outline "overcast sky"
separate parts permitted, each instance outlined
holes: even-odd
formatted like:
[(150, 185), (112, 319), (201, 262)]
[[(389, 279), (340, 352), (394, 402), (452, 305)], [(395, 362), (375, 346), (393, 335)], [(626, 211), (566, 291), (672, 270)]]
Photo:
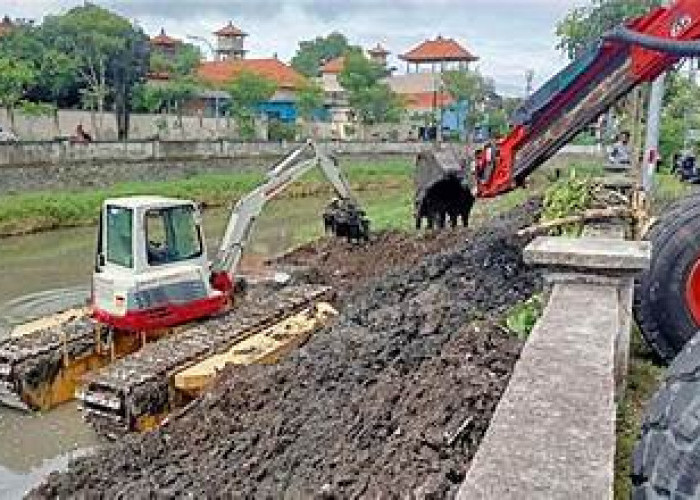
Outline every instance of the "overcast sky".
[[(392, 61), (402, 73), (406, 67), (395, 58), (397, 54), (405, 52), (425, 39), (441, 35), (454, 38), (481, 58), (477, 66), (486, 75), (494, 78), (500, 91), (508, 95), (521, 95), (524, 91), (526, 70), (534, 69), (536, 83), (541, 83), (565, 64), (566, 60), (555, 48), (555, 24), (572, 6), (586, 2), (582, 0), (289, 0), (282, 1), (264, 0), (99, 0), (94, 2), (114, 10), (138, 23), (150, 34), (156, 34), (163, 26), (170, 35), (183, 38), (188, 34), (204, 36), (213, 41), (212, 32), (230, 21), (251, 35), (246, 39), (250, 57), (270, 57), (276, 52), (281, 59), (288, 61), (296, 50), (300, 41), (337, 30), (347, 35), (352, 43), (368, 46), (381, 42), (392, 52)], [(0, 16), (4, 11), (12, 17), (27, 17), (39, 20), (47, 13), (58, 13), (83, 2), (75, 0), (0, 0)]]

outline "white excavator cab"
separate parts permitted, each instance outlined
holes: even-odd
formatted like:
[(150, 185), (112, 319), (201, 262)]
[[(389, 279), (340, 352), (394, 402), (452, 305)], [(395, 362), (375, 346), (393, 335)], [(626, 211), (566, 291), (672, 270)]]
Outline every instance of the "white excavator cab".
[(183, 323), (196, 318), (212, 314), (224, 308), (227, 300), (223, 293), (212, 288), (210, 281), (210, 272), (199, 210), (193, 201), (148, 196), (109, 199), (104, 202), (101, 210), (95, 266), (92, 289), (92, 301), (94, 316), (101, 322), (116, 328), (135, 331), (144, 331)]
[(235, 274), (255, 222), (265, 204), (310, 169), (318, 167), (335, 189), (337, 197), (323, 214), (324, 225), (330, 233), (356, 241), (368, 240), (369, 220), (352, 195), (347, 181), (334, 159), (324, 154), (310, 141), (290, 153), (266, 174), (267, 180), (238, 201), (233, 209), (224, 235), (212, 263), (208, 263), (199, 210), (194, 202), (153, 196), (110, 199), (104, 202), (101, 213), (92, 294), (93, 315), (101, 323), (123, 330), (141, 332), (177, 325), (225, 311), (233, 300)]

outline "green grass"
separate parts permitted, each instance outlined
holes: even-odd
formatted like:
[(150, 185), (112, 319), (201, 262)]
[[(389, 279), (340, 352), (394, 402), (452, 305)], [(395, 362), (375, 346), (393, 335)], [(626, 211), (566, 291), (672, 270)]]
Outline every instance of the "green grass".
[(666, 173), (660, 173), (654, 177), (654, 186), (652, 198), (653, 208), (654, 215), (657, 215), (663, 212), (665, 208), (678, 199), (686, 196), (692, 193), (697, 187), (691, 184), (682, 182), (672, 174)]
[[(256, 172), (243, 172), (232, 174), (203, 174), (184, 179), (163, 181), (119, 183), (108, 188), (89, 190), (21, 193), (0, 197), (0, 236), (33, 232), (61, 227), (88, 225), (96, 222), (101, 204), (105, 198), (149, 194), (196, 200), (208, 206), (221, 206), (239, 198), (264, 181), (264, 175)], [(354, 190), (358, 192), (381, 189), (404, 188), (410, 190), (412, 175), (412, 165), (409, 161), (392, 160), (379, 162), (352, 162), (345, 166), (348, 178)], [(301, 197), (330, 192), (330, 188), (320, 172), (312, 170), (282, 194), (287, 197)]]
[(637, 328), (634, 328), (632, 334), (630, 360), (625, 397), (618, 405), (617, 414), (617, 437), (615, 459), (614, 499), (625, 500), (631, 498), (632, 485), (630, 476), (632, 467), (632, 455), (639, 436), (642, 420), (646, 405), (657, 389), (666, 369), (654, 363), (651, 352), (645, 345)]

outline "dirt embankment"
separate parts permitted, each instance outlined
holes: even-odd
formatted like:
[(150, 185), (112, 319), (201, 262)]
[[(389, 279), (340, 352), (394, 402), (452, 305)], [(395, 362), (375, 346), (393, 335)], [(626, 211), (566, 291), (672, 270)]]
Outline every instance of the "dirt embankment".
[[(179, 496), (188, 493), (196, 497), (308, 498), (387, 497), (445, 498), (456, 493), (509, 378), (522, 344), (496, 325), (511, 306), (528, 297), (540, 287), (539, 273), (522, 265), (521, 250), (524, 243), (513, 236), (516, 229), (531, 222), (537, 207), (527, 205), (495, 220), (478, 232), (443, 233), (426, 239), (390, 234), (364, 250), (326, 241), (310, 248), (306, 262), (318, 259), (318, 275), (339, 281), (345, 294), (343, 313), (336, 323), (314, 336), (309, 343), (277, 366), (227, 369), (216, 386), (189, 411), (158, 431), (128, 438), (100, 450), (96, 455), (74, 461), (65, 473), (53, 475), (30, 495), (31, 499), (74, 495), (130, 498)], [(394, 262), (409, 266), (382, 274)], [(438, 249), (443, 253), (424, 256)]]

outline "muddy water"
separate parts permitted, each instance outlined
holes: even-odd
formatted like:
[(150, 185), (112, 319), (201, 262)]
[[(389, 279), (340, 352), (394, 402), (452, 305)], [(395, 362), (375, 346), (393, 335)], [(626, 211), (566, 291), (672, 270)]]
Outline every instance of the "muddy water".
[[(88, 296), (95, 237), (95, 227), (65, 229), (32, 235), (0, 239), (0, 338), (14, 324), (86, 302)], [(64, 467), (72, 455), (88, 452), (96, 442), (96, 438), (87, 426), (83, 425), (75, 405), (70, 403), (43, 415), (28, 415), (0, 406), (0, 500), (19, 497), (51, 471)], [(328, 200), (328, 196), (288, 200), (278, 200), (267, 206), (257, 223), (242, 266), (242, 271), (251, 270), (265, 258), (282, 252), (308, 238), (322, 234), (321, 213)], [(209, 253), (214, 254), (229, 217), (228, 209), (215, 209), (204, 212), (204, 223)], [(370, 204), (373, 197), (362, 197)], [(387, 196), (383, 193), (374, 197)]]
[[(95, 227), (82, 227), (66, 229), (18, 237), (0, 239), (0, 335), (12, 325), (84, 302), (88, 298), (91, 265), (94, 260)], [(311, 197), (294, 200), (279, 200), (271, 203), (258, 220), (243, 263), (243, 271), (262, 258), (281, 252), (299, 242), (302, 237), (321, 233), (321, 213), (329, 197)], [(214, 254), (228, 219), (229, 210), (219, 208), (204, 212), (204, 225), (209, 253)]]

